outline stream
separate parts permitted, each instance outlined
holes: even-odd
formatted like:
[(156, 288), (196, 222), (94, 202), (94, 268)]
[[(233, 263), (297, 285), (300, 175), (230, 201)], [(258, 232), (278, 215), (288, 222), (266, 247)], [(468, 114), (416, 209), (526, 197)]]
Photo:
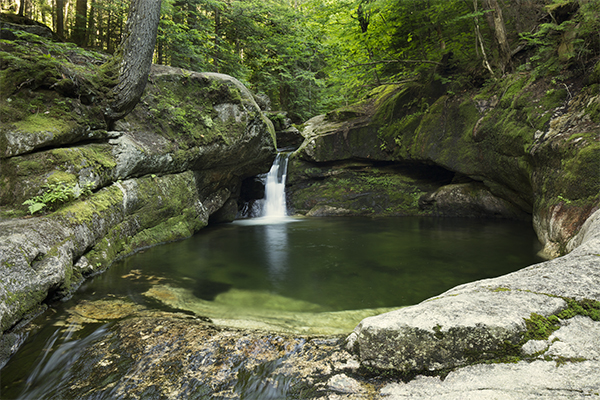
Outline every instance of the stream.
[(297, 375), (321, 375), (318, 359), (330, 366), (340, 354), (341, 340), (364, 318), (420, 302), (463, 283), (506, 274), (543, 260), (536, 255), (541, 247), (529, 223), (515, 221), (411, 217), (389, 218), (295, 218), (286, 216), (285, 197), (286, 157), (279, 155), (266, 179), (266, 197), (255, 212), (261, 217), (238, 220), (232, 223), (210, 226), (188, 239), (151, 248), (114, 263), (108, 271), (85, 282), (71, 298), (56, 304), (32, 322), (23, 336), (24, 344), (0, 372), (1, 399), (214, 398), (285, 399)]
[[(149, 310), (165, 312), (177, 311), (198, 316), (216, 326), (263, 330), (294, 335), (346, 335), (363, 318), (399, 307), (417, 303), (462, 283), (505, 274), (540, 261), (536, 254), (540, 246), (530, 226), (524, 222), (507, 221), (423, 218), (288, 218), (277, 221), (244, 220), (207, 228), (189, 239), (152, 248), (116, 263), (106, 272), (84, 283), (72, 298), (57, 305), (35, 320), (23, 346), (2, 370), (1, 379), (2, 398), (41, 398), (57, 389), (57, 383), (80, 380), (73, 371), (88, 347), (105, 339), (115, 321), (122, 321)], [(86, 398), (80, 392), (72, 398)], [(91, 358), (90, 363), (100, 362)]]

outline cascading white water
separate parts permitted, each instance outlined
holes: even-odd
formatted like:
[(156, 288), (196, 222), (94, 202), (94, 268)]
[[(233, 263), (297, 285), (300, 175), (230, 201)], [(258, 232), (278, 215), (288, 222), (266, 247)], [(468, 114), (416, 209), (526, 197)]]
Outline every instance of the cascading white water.
[(285, 192), (285, 186), (287, 171), (288, 161), (290, 153), (278, 153), (276, 158), (269, 172), (266, 177), (265, 188), (265, 196), (261, 216), (267, 218), (282, 218), (287, 216), (287, 212)]

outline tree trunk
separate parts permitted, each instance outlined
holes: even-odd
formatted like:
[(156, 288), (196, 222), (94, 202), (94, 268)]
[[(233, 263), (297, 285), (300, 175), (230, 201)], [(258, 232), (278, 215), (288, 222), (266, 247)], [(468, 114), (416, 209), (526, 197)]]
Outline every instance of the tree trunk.
[(62, 39), (64, 39), (64, 0), (56, 0), (56, 32), (58, 36)]
[(219, 66), (220, 59), (219, 61), (220, 53), (220, 25), (221, 27), (220, 10), (217, 8), (215, 8), (215, 14), (214, 18), (215, 22), (215, 48), (213, 56), (213, 64), (216, 72), (221, 72), (219, 71), (220, 65)]
[(88, 27), (86, 39), (86, 43), (91, 47), (94, 48), (96, 45), (96, 5), (95, 0), (91, 0), (90, 5), (90, 10), (88, 20)]
[(487, 55), (486, 53), (482, 35), (481, 35), (478, 18), (477, 16), (478, 8), (477, 4), (478, 0), (473, 0), (475, 16), (474, 18), (476, 38), (476, 44), (475, 46), (477, 50), (477, 42), (480, 45), (483, 58), (483, 64), (490, 73), (495, 80), (495, 74), (488, 61)]
[(145, 88), (152, 62), (152, 58), (155, 46), (160, 13), (161, 0), (132, 0), (126, 25), (124, 38), (115, 60), (119, 65), (119, 73), (118, 84), (112, 89), (113, 99), (105, 113), (110, 130), (115, 121), (122, 118), (130, 112), (138, 102)]
[(25, 11), (27, 4), (26, 5), (26, 0), (20, 0), (19, 11), (18, 10), (18, 15), (22, 17), (25, 16)]
[(108, 10), (105, 33), (106, 49), (109, 54), (113, 54), (114, 53), (112, 37), (112, 11)]
[(75, 22), (73, 34), (73, 40), (77, 45), (82, 47), (86, 45), (87, 27), (87, 0), (77, 0), (76, 5), (75, 12), (76, 10)]
[(498, 47), (499, 57), (499, 66), (503, 74), (507, 69), (511, 69), (511, 52), (506, 33), (502, 12), (498, 4), (497, 0), (483, 0), (484, 7), (490, 11), (488, 20), (490, 25), (493, 30), (496, 43)]

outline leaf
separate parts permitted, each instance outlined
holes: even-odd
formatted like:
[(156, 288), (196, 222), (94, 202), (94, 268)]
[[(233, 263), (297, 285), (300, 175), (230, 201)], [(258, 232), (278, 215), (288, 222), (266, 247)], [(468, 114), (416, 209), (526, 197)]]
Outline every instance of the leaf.
[(30, 199), (23, 202), (23, 205), (28, 205), (28, 209), (31, 215), (41, 210), (46, 207), (46, 204), (38, 202), (33, 199)]

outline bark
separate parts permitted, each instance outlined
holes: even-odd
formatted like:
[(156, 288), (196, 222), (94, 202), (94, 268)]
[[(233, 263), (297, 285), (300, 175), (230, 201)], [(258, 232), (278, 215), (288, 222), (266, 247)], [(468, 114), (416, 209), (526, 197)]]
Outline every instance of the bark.
[(95, 47), (96, 43), (95, 30), (96, 32), (96, 5), (95, 0), (91, 0), (90, 5), (90, 10), (88, 20), (88, 28), (86, 38), (86, 42), (91, 48)]
[[(485, 49), (482, 36), (480, 30), (479, 24), (477, 16), (475, 16), (474, 21), (475, 22), (476, 42), (476, 49), (477, 47), (477, 42), (480, 45), (483, 58), (483, 64), (493, 77), (495, 78), (495, 75), (489, 63), (487, 55)], [(476, 15), (478, 10), (477, 7), (477, 0), (473, 0), (474, 6), (475, 15)]]
[(82, 47), (86, 45), (87, 27), (87, 0), (76, 0), (76, 12), (74, 29), (73, 36), (73, 40), (77, 45)]
[(501, 8), (499, 6), (497, 0), (483, 0), (484, 7), (490, 11), (488, 20), (490, 25), (493, 30), (496, 43), (498, 47), (499, 59), (499, 66), (503, 74), (507, 69), (511, 69), (511, 52), (507, 37), (506, 31)]
[(26, 5), (26, 0), (21, 0), (20, 2), (18, 15), (22, 17), (25, 15), (25, 11), (27, 4)]
[(57, 34), (61, 39), (64, 38), (64, 0), (56, 0), (56, 32)]
[(156, 42), (157, 31), (160, 15), (161, 0), (132, 0), (126, 25), (124, 39), (116, 57), (119, 62), (119, 74), (118, 83), (112, 91), (112, 100), (105, 114), (109, 127), (117, 120), (122, 118), (131, 112), (141, 97), (146, 85)]
[(220, 34), (221, 23), (220, 12), (218, 8), (215, 8), (215, 13), (214, 17), (215, 23), (215, 51), (213, 57), (213, 63), (216, 72), (219, 72), (220, 67), (219, 63), (220, 63), (219, 57), (220, 57)]

